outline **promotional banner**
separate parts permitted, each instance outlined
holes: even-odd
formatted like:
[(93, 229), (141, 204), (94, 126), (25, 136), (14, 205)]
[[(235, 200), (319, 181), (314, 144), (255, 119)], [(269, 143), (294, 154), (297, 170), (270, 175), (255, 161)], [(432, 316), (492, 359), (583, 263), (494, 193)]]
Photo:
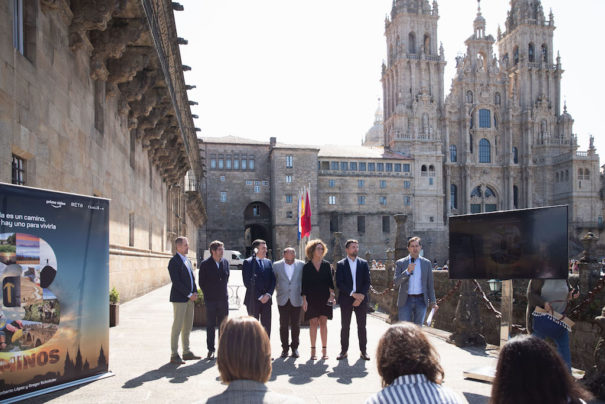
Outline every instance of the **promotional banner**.
[(0, 183), (0, 279), (1, 283), (0, 330), (0, 400), (25, 394), (96, 375), (105, 374), (108, 370), (109, 324), (108, 310), (109, 266), (109, 200)]

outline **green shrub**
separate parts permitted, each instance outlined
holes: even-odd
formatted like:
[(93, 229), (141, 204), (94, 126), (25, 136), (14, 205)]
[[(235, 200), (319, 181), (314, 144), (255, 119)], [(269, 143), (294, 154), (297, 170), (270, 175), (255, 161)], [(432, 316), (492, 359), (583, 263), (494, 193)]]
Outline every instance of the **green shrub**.
[(115, 287), (112, 287), (109, 294), (109, 300), (111, 304), (118, 304), (119, 302), (119, 293), (116, 289)]

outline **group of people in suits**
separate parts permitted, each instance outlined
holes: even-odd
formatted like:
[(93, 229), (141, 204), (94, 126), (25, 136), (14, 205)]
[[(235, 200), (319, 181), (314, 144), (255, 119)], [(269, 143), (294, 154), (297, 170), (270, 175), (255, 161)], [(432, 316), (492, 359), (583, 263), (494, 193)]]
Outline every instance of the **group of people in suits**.
[[(322, 345), (321, 359), (328, 359), (327, 350), (328, 320), (333, 318), (333, 306), (338, 303), (341, 311), (340, 352), (336, 359), (341, 360), (348, 357), (350, 327), (353, 312), (356, 318), (360, 357), (368, 361), (366, 321), (368, 309), (368, 295), (371, 283), (369, 266), (366, 260), (359, 258), (359, 242), (351, 238), (345, 242), (346, 257), (337, 263), (335, 275), (329, 262), (324, 259), (328, 251), (326, 244), (320, 239), (310, 240), (305, 247), (306, 263), (296, 258), (296, 250), (291, 247), (284, 248), (282, 259), (273, 263), (267, 257), (267, 243), (259, 239), (252, 243), (253, 254), (243, 262), (242, 276), (246, 291), (244, 301), (248, 314), (258, 320), (269, 337), (271, 332), (271, 313), (272, 297), (275, 292), (280, 318), (281, 357), (299, 357), (299, 346), (301, 309), (304, 313), (304, 320), (308, 321), (311, 346), (310, 359), (317, 360), (316, 345), (318, 328)], [(176, 239), (177, 252), (168, 265), (172, 285), (170, 300), (173, 305), (174, 319), (171, 335), (171, 362), (181, 364), (186, 360), (202, 358), (189, 351), (189, 335), (192, 327), (194, 302), (197, 298), (197, 290), (191, 261), (187, 258), (188, 242), (184, 236)], [(429, 304), (436, 307), (431, 262), (419, 255), (421, 250), (421, 238), (413, 237), (408, 242), (409, 255), (397, 261), (394, 279), (395, 286), (399, 288), (398, 303), (400, 320), (422, 325)], [(220, 325), (228, 316), (228, 298), (229, 262), (223, 258), (224, 246), (221, 241), (214, 241), (209, 245), (210, 256), (199, 265), (199, 285), (204, 295), (207, 313), (207, 359), (215, 359), (215, 334)], [(180, 334), (182, 342), (183, 356), (178, 355), (178, 340)]]

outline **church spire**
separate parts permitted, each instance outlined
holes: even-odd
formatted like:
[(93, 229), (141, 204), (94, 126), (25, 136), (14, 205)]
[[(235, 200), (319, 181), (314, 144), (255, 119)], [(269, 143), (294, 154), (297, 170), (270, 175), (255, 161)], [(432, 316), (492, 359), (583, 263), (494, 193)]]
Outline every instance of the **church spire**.
[(478, 4), (477, 15), (474, 21), (474, 30), (475, 38), (478, 39), (485, 37), (486, 20), (485, 19), (482, 15), (481, 11), (480, 0), (477, 0)]

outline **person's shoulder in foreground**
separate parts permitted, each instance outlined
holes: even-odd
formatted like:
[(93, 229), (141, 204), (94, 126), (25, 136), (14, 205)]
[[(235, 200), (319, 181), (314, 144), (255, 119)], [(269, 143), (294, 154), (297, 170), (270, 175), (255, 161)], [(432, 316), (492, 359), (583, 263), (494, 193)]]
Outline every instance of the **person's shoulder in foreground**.
[(304, 401), (296, 397), (281, 394), (270, 391), (266, 385), (262, 383), (250, 380), (235, 380), (230, 383), (228, 387), (223, 393), (209, 398), (205, 403), (212, 404), (302, 404)]
[(391, 384), (367, 399), (366, 404), (461, 404), (466, 403), (458, 394), (446, 387), (429, 381), (424, 374), (402, 375)]

